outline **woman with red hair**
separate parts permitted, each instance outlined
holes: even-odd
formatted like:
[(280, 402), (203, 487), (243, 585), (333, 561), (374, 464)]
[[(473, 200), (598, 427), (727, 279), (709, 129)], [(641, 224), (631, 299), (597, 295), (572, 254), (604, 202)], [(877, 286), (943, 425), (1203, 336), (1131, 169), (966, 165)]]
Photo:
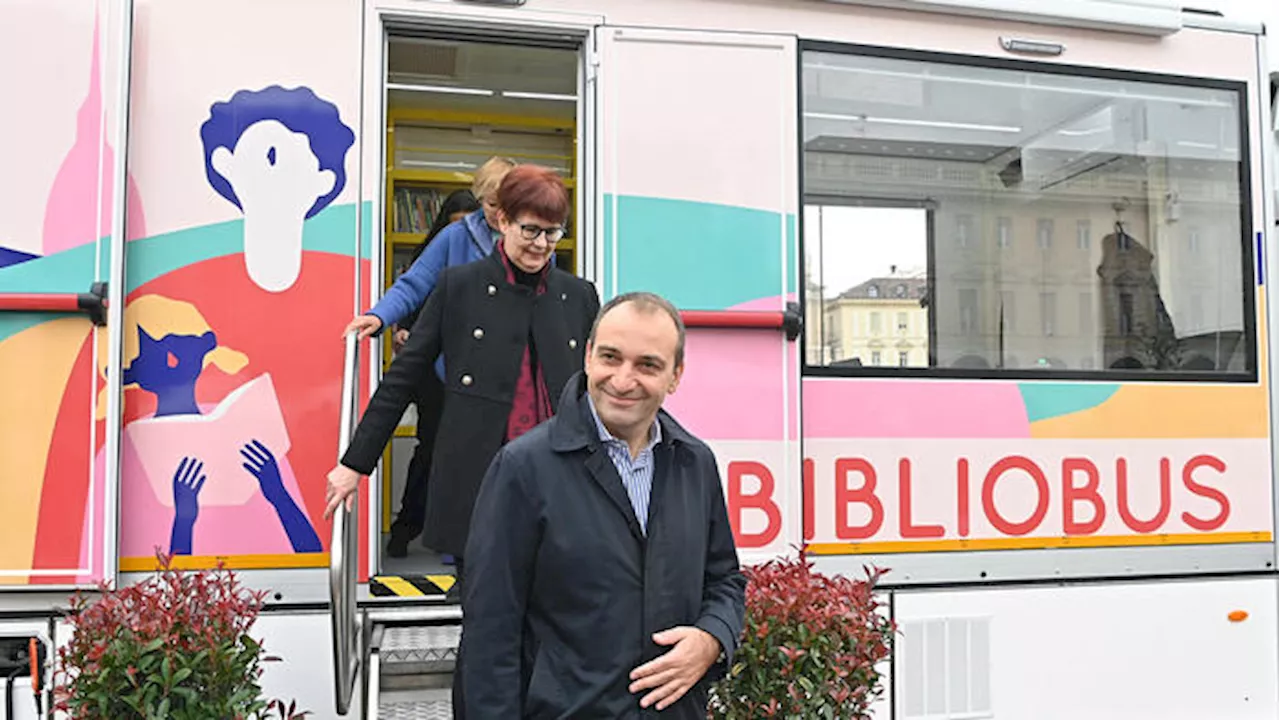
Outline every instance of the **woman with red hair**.
[(340, 464), (329, 473), (328, 514), (355, 491), (359, 476), (371, 473), (419, 384), (426, 382), (437, 354), (443, 354), (445, 395), (429, 480), (424, 544), (455, 557), (459, 585), (464, 574), (464, 557), (472, 510), (485, 472), (500, 447), (551, 416), (568, 379), (583, 367), (585, 346), (600, 303), (593, 284), (550, 266), (556, 244), (564, 236), (570, 200), (562, 180), (550, 170), (524, 164), (509, 171), (497, 191), (501, 236), (493, 253), (484, 259), (443, 270), (401, 353), (395, 358), (371, 401)]

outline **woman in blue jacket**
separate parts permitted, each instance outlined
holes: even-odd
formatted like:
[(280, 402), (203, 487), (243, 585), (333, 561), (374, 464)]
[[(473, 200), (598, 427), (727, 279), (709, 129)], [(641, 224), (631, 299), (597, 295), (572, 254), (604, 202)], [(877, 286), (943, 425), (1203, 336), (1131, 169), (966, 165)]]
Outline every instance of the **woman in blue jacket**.
[[(358, 332), (360, 340), (380, 334), (385, 328), (395, 325), (410, 327), (413, 315), (419, 311), (434, 288), (439, 274), (446, 267), (469, 263), (488, 256), (494, 248), (499, 226), (496, 194), (501, 182), (516, 163), (509, 158), (495, 157), (485, 162), (474, 174), (472, 192), (480, 208), (450, 224), (429, 241), (408, 270), (400, 276), (374, 307), (351, 321), (343, 333)], [(441, 394), (427, 389), (423, 402), (418, 403), (418, 444), (408, 470), (400, 511), (392, 526), (387, 548), (388, 556), (406, 557), (408, 543), (422, 532), (425, 517), (426, 489), (435, 434), (441, 409), (439, 400), (432, 401), (432, 396)], [(439, 390), (444, 377), (443, 356), (436, 359), (435, 369), (439, 382), (430, 384)]]

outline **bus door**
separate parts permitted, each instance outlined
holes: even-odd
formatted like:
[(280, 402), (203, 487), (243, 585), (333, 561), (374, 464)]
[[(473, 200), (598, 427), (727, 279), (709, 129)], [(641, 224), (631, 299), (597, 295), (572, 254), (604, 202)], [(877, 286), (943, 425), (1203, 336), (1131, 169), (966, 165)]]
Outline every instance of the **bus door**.
[(598, 198), (602, 246), (594, 271), (603, 299), (638, 290), (657, 292), (682, 309), (688, 329), (686, 370), (678, 390), (668, 399), (667, 408), (697, 436), (706, 440), (717, 453), (739, 551), (745, 560), (769, 557), (799, 541), (798, 354), (799, 317), (795, 307), (797, 194), (795, 38), (783, 35), (753, 35), (602, 26), (595, 35), (600, 180)]
[(12, 109), (0, 123), (0, 146), (6, 159), (0, 174), (0, 404), (0, 457), (5, 457), (5, 479), (0, 484), (0, 589), (57, 589), (61, 598), (70, 586), (89, 587), (115, 576), (115, 502), (119, 479), (120, 385), (122, 258), (125, 234), (143, 226), (136, 185), (126, 173), (129, 71), (128, 44), (133, 25), (130, 1), (61, 0), (10, 4), (0, 14), (0, 68), (0, 94)]

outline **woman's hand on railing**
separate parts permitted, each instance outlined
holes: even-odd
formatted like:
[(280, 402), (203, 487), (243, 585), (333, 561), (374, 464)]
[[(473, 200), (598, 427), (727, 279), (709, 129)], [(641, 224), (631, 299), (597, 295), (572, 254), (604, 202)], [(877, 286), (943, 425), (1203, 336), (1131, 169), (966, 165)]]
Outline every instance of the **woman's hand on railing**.
[(345, 499), (348, 512), (352, 509), (360, 474), (356, 471), (339, 464), (327, 474), (327, 490), (326, 495), (327, 505), (324, 518), (329, 519)]
[(343, 332), (344, 337), (354, 332), (358, 333), (358, 339), (363, 340), (371, 336), (382, 328), (382, 320), (376, 316), (369, 314), (357, 315), (346, 327)]

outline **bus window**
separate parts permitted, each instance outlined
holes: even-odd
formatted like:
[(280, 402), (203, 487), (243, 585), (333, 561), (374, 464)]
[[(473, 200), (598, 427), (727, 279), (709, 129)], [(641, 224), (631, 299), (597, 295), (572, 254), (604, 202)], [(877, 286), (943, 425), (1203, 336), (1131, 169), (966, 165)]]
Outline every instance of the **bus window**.
[[(1186, 376), (1244, 379), (1256, 376), (1253, 251), (1243, 220), (1249, 217), (1242, 83), (1091, 76), (1084, 70), (1023, 65), (980, 67), (897, 53), (892, 57), (805, 50), (803, 57), (803, 96), (807, 363), (830, 372), (1045, 376)], [(895, 318), (906, 312), (909, 322), (872, 324), (873, 315)], [(875, 350), (895, 361), (865, 362)]]

